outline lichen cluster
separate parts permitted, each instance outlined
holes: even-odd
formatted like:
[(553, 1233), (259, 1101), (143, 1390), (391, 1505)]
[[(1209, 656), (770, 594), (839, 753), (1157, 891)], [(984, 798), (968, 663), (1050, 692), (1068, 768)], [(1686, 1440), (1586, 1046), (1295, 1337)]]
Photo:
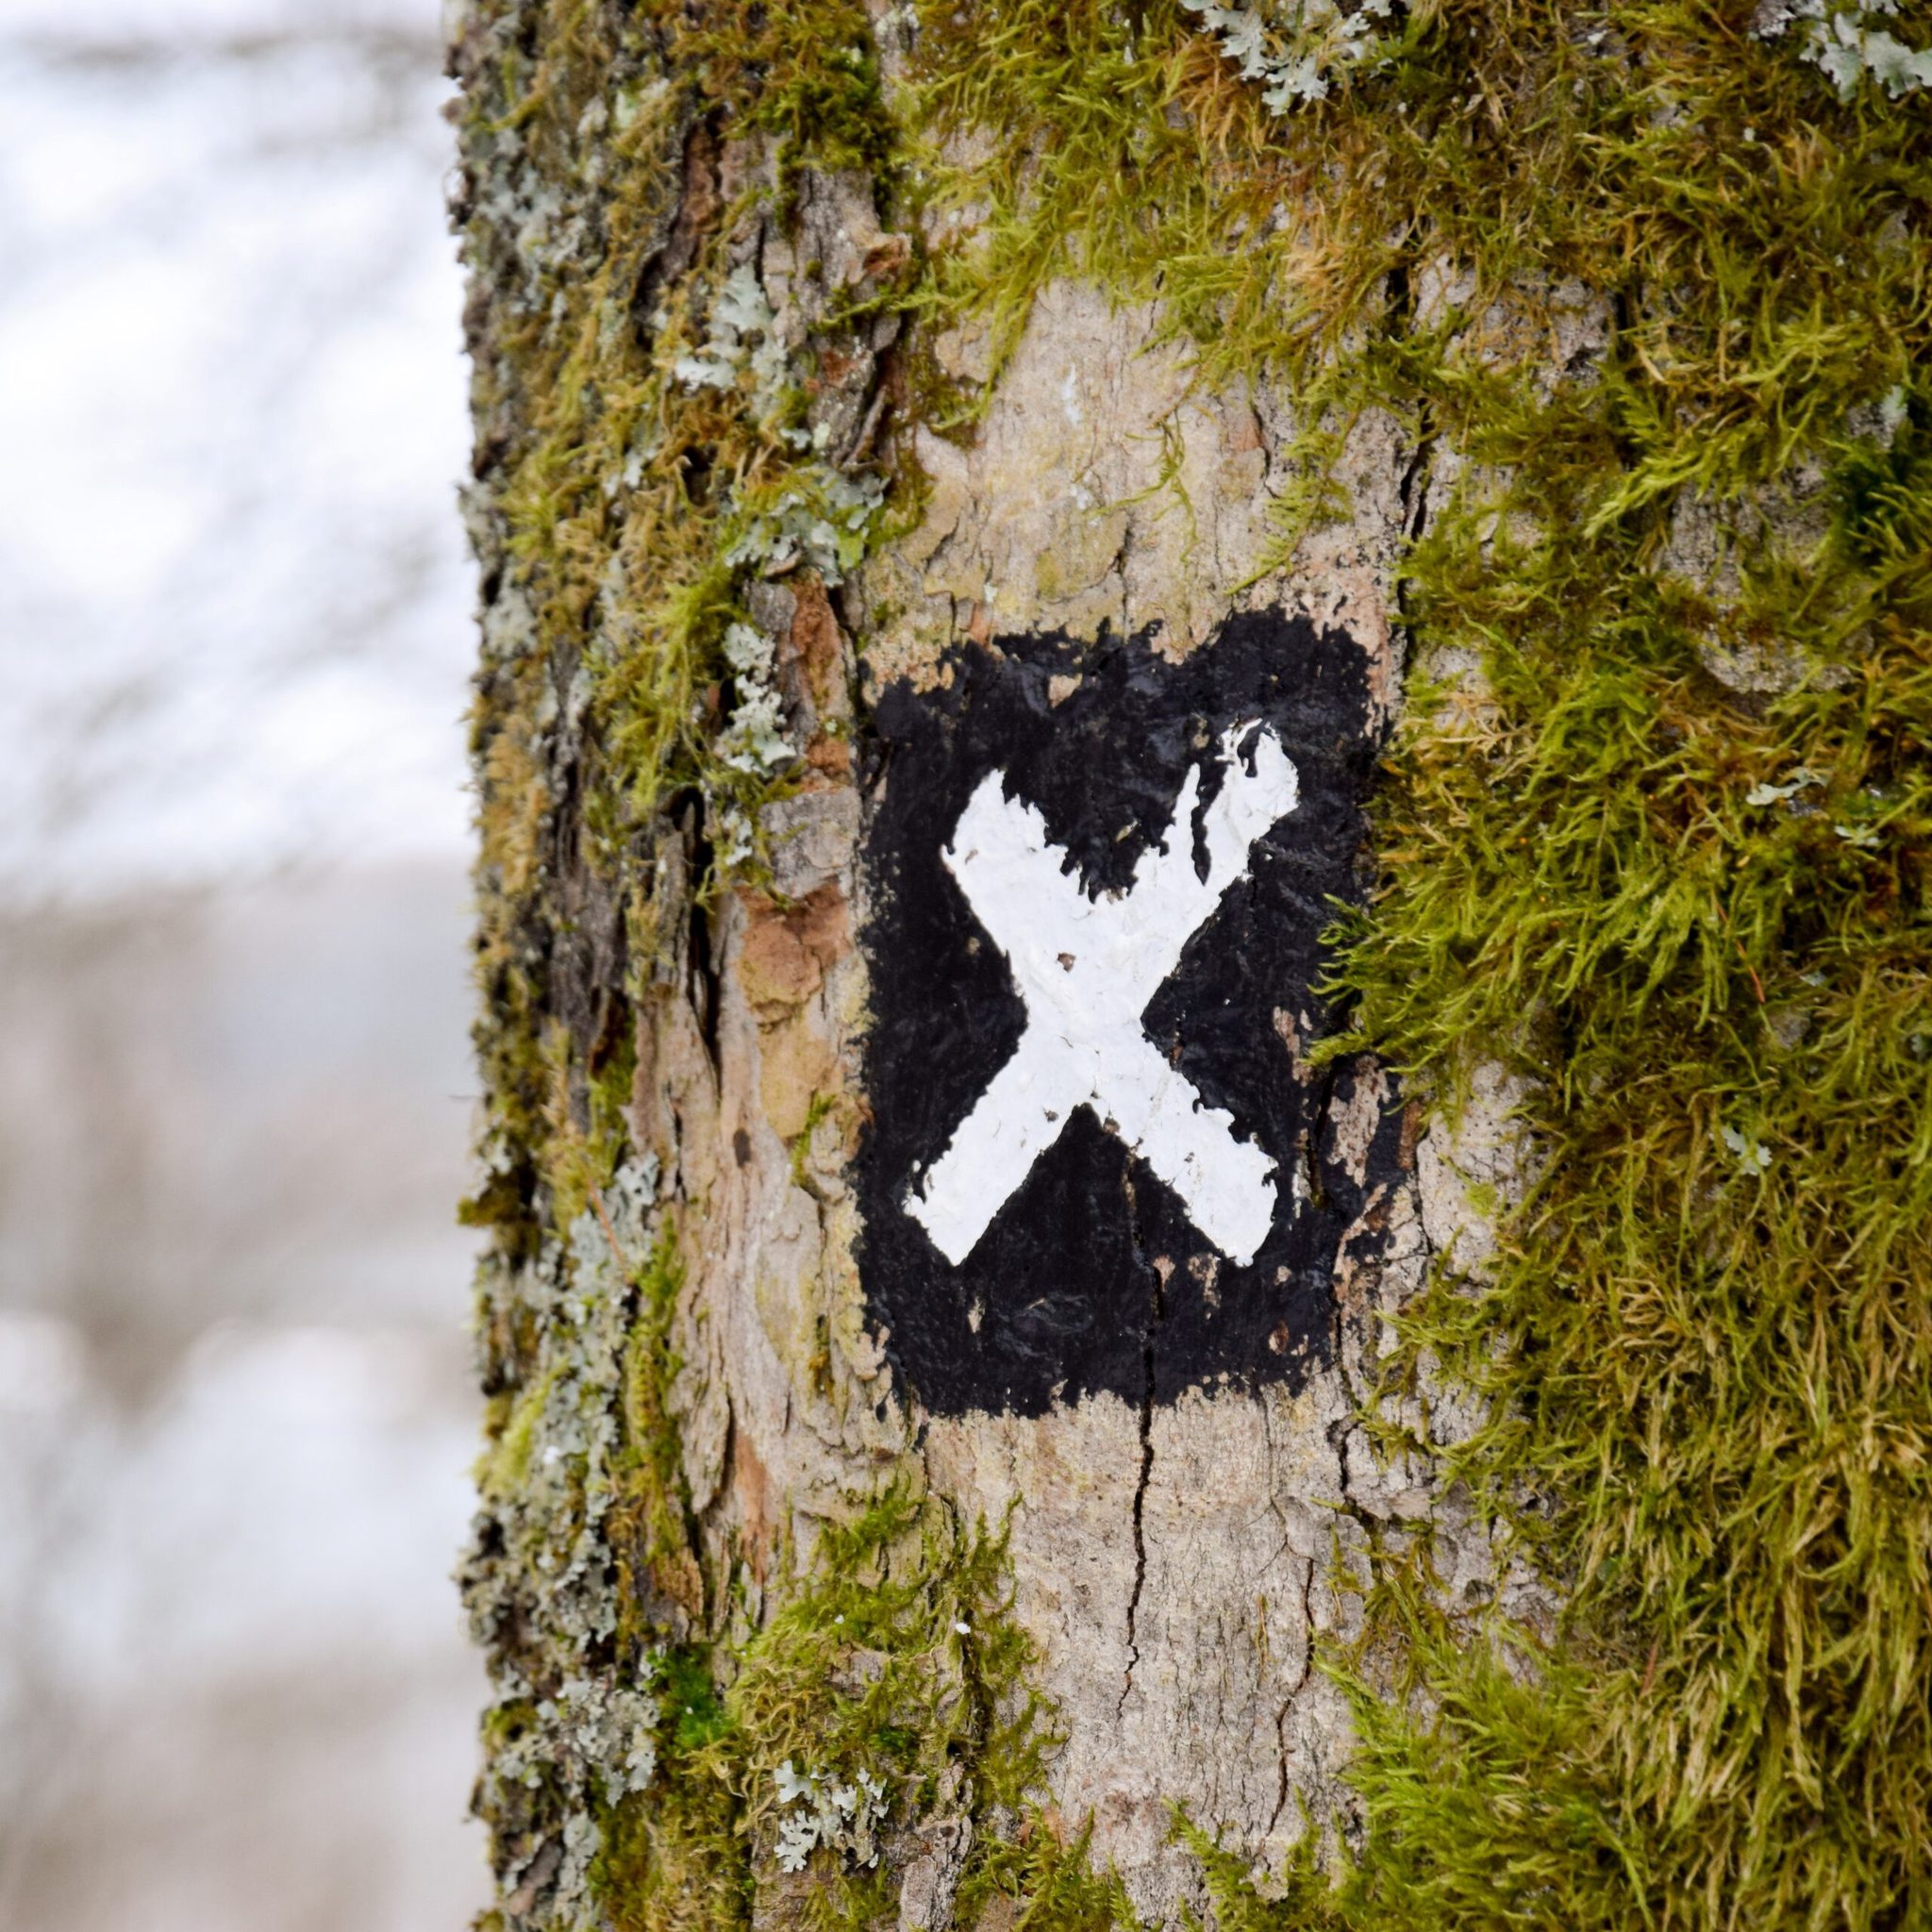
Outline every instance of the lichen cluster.
[[(990, 325), (991, 381), (1046, 281), (1075, 275), (1158, 308), (1208, 387), (1266, 379), (1300, 408), (1299, 482), (1282, 499), (1276, 561), (1340, 508), (1333, 458), (1372, 411), (1413, 449), (1414, 537), (1399, 590), (1413, 669), (1378, 828), (1384, 889), (1337, 941), (1355, 1032), (1450, 1113), (1478, 1057), (1518, 1075), (1536, 1178), (1482, 1279), (1441, 1278), (1406, 1318), (1391, 1374), (1456, 1375), (1486, 1397), (1489, 1424), (1446, 1462), (1570, 1605), (1554, 1639), (1441, 1604), (1421, 1541), (1382, 1554), (1364, 1647), (1329, 1664), (1356, 1686), (1367, 1848), (1338, 1874), (1308, 1851), (1265, 1900), (1205, 1820), (1186, 1826), (1224, 1925), (1902, 1926), (1932, 1922), (1932, 1556), (1931, 916), (1924, 897), (1932, 706), (1932, 162), (1919, 22), (1859, 4), (1770, 8), (1740, 0), (1191, 8), (1180, 0), (937, 0), (873, 21), (856, 0), (776, 9), (489, 0), (458, 22), (479, 458), (470, 509), (486, 593), (477, 722), (486, 1174), (472, 1211), (493, 1231), (480, 1318), (492, 1428), (470, 1591), (500, 1679), (481, 1804), (495, 1834), (505, 1925), (741, 1924), (754, 1874), (818, 1924), (884, 1917), (910, 1873), (964, 1924), (1007, 1898), (1042, 1927), (1124, 1921), (1125, 1902), (1030, 1805), (1049, 1734), (1003, 1607), (997, 1544), (891, 1489), (789, 1559), (758, 1619), (698, 1559), (668, 1406), (682, 1224), (625, 1124), (639, 1010), (721, 868), (757, 869), (765, 810), (805, 762), (842, 756), (775, 704), (779, 645), (755, 588), (768, 569), (831, 590), (919, 492), (874, 459), (877, 398), (958, 432), (962, 406), (920, 376), (919, 340), (964, 318)], [(744, 275), (746, 233), (803, 234), (829, 181), (859, 182), (887, 224), (845, 276), (807, 254), (783, 315)], [(780, 1874), (788, 1777), (857, 1791), (878, 1779), (888, 1851), (834, 1822)], [(880, 78), (882, 39), (912, 62), (896, 99)]]
[(1345, 85), (1354, 69), (1391, 58), (1395, 48), (1394, 0), (1363, 0), (1352, 8), (1336, 0), (1290, 0), (1278, 7), (1220, 7), (1208, 0), (1181, 0), (1216, 37), (1224, 55), (1236, 64), (1243, 79), (1261, 84), (1263, 105), (1275, 113), (1291, 112), (1297, 103), (1325, 99), (1337, 84)]
[(1885, 24), (1900, 15), (1897, 0), (1761, 0), (1753, 19), (1753, 32), (1764, 39), (1777, 38), (1794, 27), (1800, 55), (1834, 81), (1843, 100), (1852, 101), (1868, 79), (1880, 83), (1893, 99), (1932, 85), (1932, 48), (1911, 46), (1899, 40)]

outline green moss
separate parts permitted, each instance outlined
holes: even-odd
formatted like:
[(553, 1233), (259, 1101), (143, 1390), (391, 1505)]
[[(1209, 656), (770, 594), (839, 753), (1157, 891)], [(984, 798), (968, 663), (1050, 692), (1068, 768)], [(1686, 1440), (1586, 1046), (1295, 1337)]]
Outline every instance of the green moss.
[(637, 1298), (625, 1355), (622, 1391), (623, 1439), (615, 1468), (616, 1497), (608, 1527), (619, 1577), (619, 1637), (628, 1652), (641, 1653), (651, 1645), (668, 1610), (675, 1607), (691, 1620), (703, 1617), (706, 1590), (695, 1554), (691, 1503), (671, 1402), (671, 1386), (679, 1366), (670, 1334), (684, 1271), (674, 1228), (662, 1227), (648, 1260), (637, 1276)]
[(487, 1497), (500, 1497), (515, 1493), (527, 1474), (537, 1431), (556, 1382), (554, 1374), (534, 1378), (508, 1407), (498, 1429), (492, 1431), (491, 1444), (477, 1465), (475, 1478), (479, 1491)]
[(731, 1733), (707, 1658), (702, 1653), (680, 1647), (663, 1657), (658, 1693), (664, 1716), (658, 1742), (658, 1775), (652, 1790), (605, 1808), (600, 1819), (603, 1844), (591, 1874), (593, 1890), (616, 1932), (727, 1932), (749, 1924), (754, 1893), (753, 1871), (742, 1834), (740, 1799), (715, 1770)]
[[(696, 126), (776, 137), (781, 214), (801, 169), (860, 169), (885, 185), (897, 136), (882, 102), (865, 12), (854, 0), (824, 0), (811, 9), (640, 7), (620, 29), (601, 8), (581, 8), (578, 34), (549, 33), (530, 97), (532, 121), (558, 148), (583, 144), (575, 131), (628, 61), (667, 77), (638, 89), (628, 124), (598, 139), (603, 246), (557, 281), (509, 350), (526, 403), (527, 434), (503, 487), (517, 560), (539, 595), (539, 634), (578, 643), (594, 674), (599, 730), (623, 823), (641, 824), (673, 791), (694, 785), (721, 814), (752, 825), (774, 781), (729, 763), (717, 741), (734, 673), (720, 652), (725, 627), (742, 617), (741, 553), (778, 504), (798, 497), (823, 512), (828, 472), (806, 448), (811, 368), (788, 368), (775, 389), (756, 384), (748, 369), (721, 388), (677, 375), (677, 362), (703, 348), (726, 275), (728, 241), (760, 194), (754, 185), (727, 206), (701, 183), (686, 207), (703, 225), (691, 268), (663, 288), (652, 315), (634, 318), (631, 305), (662, 234)], [(891, 308), (901, 286), (887, 273), (860, 306)]]
[[(658, 1680), (663, 1715), (658, 1784), (614, 1808), (597, 1874), (601, 1898), (618, 1928), (741, 1924), (757, 1889), (778, 1890), (777, 1911), (813, 1927), (867, 1927), (897, 1909), (892, 1834), (928, 1816), (971, 1819), (974, 1828), (958, 1895), (969, 1921), (998, 1896), (1019, 1907), (1017, 1923), (1058, 1932), (1131, 1922), (1117, 1880), (1089, 1872), (1084, 1834), (1067, 1840), (1037, 1804), (1053, 1737), (1045, 1709), (1026, 1683), (1033, 1647), (1012, 1620), (1004, 1538), (960, 1528), (944, 1508), (893, 1487), (860, 1507), (850, 1522), (824, 1526), (815, 1547), (777, 1590), (782, 1604), (744, 1643), (729, 1650), (673, 1652)], [(786, 1807), (779, 1769), (840, 1783), (867, 1774), (886, 1789), (885, 1857), (870, 1866), (836, 1847), (817, 1846), (789, 1894), (770, 1861)]]
[[(1320, 1831), (1307, 1828), (1291, 1854), (1286, 1868), (1264, 1895), (1257, 1887), (1249, 1860), (1224, 1843), (1220, 1836), (1202, 1827), (1182, 1811), (1177, 1811), (1172, 1836), (1191, 1854), (1199, 1868), (1210, 1908), (1210, 1923), (1218, 1932), (1280, 1932), (1283, 1927), (1308, 1928), (1308, 1932), (1339, 1932), (1348, 1923), (1329, 1874), (1322, 1868), (1317, 1856)], [(1202, 1922), (1190, 1910), (1183, 1918), (1191, 1932)]]
[(839, 1109), (839, 1096), (816, 1091), (808, 1104), (804, 1124), (791, 1142), (791, 1174), (793, 1185), (803, 1188), (806, 1184), (806, 1165), (810, 1156), (812, 1137), (817, 1127)]
[(769, 1774), (785, 1759), (888, 1773), (916, 1809), (931, 1804), (941, 1777), (956, 1760), (977, 1774), (979, 1803), (1017, 1807), (1037, 1786), (1044, 1738), (1041, 1705), (1024, 1687), (1031, 1645), (1009, 1618), (1004, 1538), (959, 1532), (943, 1510), (892, 1488), (869, 1504), (851, 1524), (826, 1526), (798, 1591), (747, 1644), (726, 1703), (739, 1725), (761, 1740), (745, 1796), (754, 1823), (769, 1822), (776, 1807)]
[[(1412, 732), (1384, 822), (1401, 859), (1345, 970), (1363, 1000), (1361, 1030), (1415, 1069), (1452, 1067), (1480, 1039), (1534, 1080), (1524, 1112), (1547, 1162), (1484, 1293), (1438, 1290), (1404, 1324), (1410, 1361), (1425, 1350), (1491, 1398), (1491, 1424), (1450, 1457), (1573, 1593), (1569, 1628), (1533, 1702), (1564, 1780), (1532, 1778), (1522, 1734), (1479, 1702), (1446, 1716), (1384, 1767), (1414, 1781), (1427, 1763), (1445, 1821), (1498, 1752), (1524, 1790), (1500, 1838), (1524, 1860), (1581, 1803), (1626, 1857), (1576, 1867), (1552, 1905), (1586, 1923), (1704, 1923), (1741, 1909), (1773, 1923), (1892, 1924), (1924, 1914), (1932, 1737), (1919, 1684), (1926, 1659), (1926, 1379), (1932, 1360), (1925, 1069), (1911, 1042), (1932, 1024), (1923, 855), (1932, 812), (1932, 656), (1888, 622), (1839, 683), (1743, 713), (1657, 638), (1563, 635), (1489, 651), (1501, 709), (1479, 733)], [(1465, 1838), (1414, 1817), (1403, 1828), (1440, 1866), (1396, 1889), (1414, 1924), (1461, 1923), (1439, 1903)], [(1487, 1651), (1441, 1650), (1429, 1682), (1436, 1695), (1496, 1671)], [(1801, 769), (1818, 781), (1756, 806)]]
[(962, 1881), (957, 1902), (958, 1923), (970, 1925), (1010, 1913), (1010, 1924), (1028, 1932), (1103, 1932), (1103, 1928), (1121, 1927), (1136, 1932), (1141, 1924), (1120, 1878), (1110, 1868), (1095, 1871), (1091, 1858), (1091, 1819), (1069, 1836), (1053, 1816), (1034, 1811), (1010, 1840), (997, 1840), (988, 1847), (983, 1859)]

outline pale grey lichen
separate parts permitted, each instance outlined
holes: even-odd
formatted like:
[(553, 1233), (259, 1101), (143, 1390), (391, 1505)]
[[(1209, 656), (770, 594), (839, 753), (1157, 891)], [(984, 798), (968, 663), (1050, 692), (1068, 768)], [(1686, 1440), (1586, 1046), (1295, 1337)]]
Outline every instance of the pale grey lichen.
[[(1795, 769), (1788, 779), (1780, 784), (1761, 780), (1746, 795), (1745, 803), (1750, 806), (1761, 808), (1778, 804), (1790, 805), (1803, 791), (1822, 784), (1821, 775), (1802, 766)], [(1792, 807), (1795, 814), (1802, 808)]]
[(885, 494), (885, 478), (874, 474), (851, 475), (826, 462), (814, 461), (802, 466), (774, 501), (749, 508), (724, 558), (733, 568), (749, 568), (767, 575), (783, 574), (802, 564), (816, 572), (827, 587), (837, 587), (866, 555)]
[(655, 1653), (643, 1659), (636, 1685), (625, 1689), (590, 1675), (567, 1679), (555, 1698), (539, 1703), (538, 1713), (568, 1745), (584, 1774), (601, 1783), (608, 1804), (648, 1788), (657, 1771), (656, 1731), (660, 1716), (659, 1703), (648, 1687), (656, 1680), (659, 1661)]
[[(625, 1345), (629, 1336), (634, 1276), (650, 1252), (659, 1174), (654, 1157), (622, 1166), (598, 1201), (575, 1218), (566, 1242), (550, 1241), (524, 1267), (486, 1264), (482, 1315), (534, 1312), (540, 1349), (512, 1413), (480, 1473), (484, 1497), (461, 1574), (473, 1633), (497, 1660), (493, 1720), (506, 1732), (487, 1762), (485, 1804), (492, 1817), (516, 1815), (518, 1790), (560, 1790), (569, 1826), (563, 1837), (529, 1845), (506, 1890), (541, 1865), (559, 1924), (589, 1908), (590, 1870), (599, 1849), (595, 1809), (648, 1785), (656, 1770), (656, 1657), (646, 1657), (628, 1681), (618, 1681), (605, 1658), (618, 1622), (618, 1588), (609, 1559), (608, 1514), (616, 1498)], [(513, 1623), (522, 1640), (514, 1649), (495, 1640)]]
[(562, 1768), (579, 1784), (600, 1786), (608, 1803), (649, 1787), (657, 1769), (656, 1731), (661, 1715), (658, 1699), (649, 1688), (657, 1676), (656, 1655), (645, 1658), (635, 1686), (621, 1687), (587, 1674), (566, 1679), (555, 1695), (535, 1703), (536, 1725), (503, 1743), (496, 1756), (491, 1774), (499, 1780), (534, 1790)]
[(850, 1781), (810, 1771), (798, 1771), (789, 1757), (773, 1774), (782, 1807), (775, 1855), (780, 1869), (793, 1874), (804, 1870), (811, 1851), (823, 1846), (867, 1869), (876, 1866), (879, 1855), (877, 1830), (890, 1809), (886, 1786), (869, 1771), (861, 1768)]
[(711, 308), (707, 341), (698, 353), (676, 358), (673, 373), (689, 390), (710, 388), (724, 392), (736, 389), (743, 373), (752, 375), (754, 413), (761, 421), (776, 413), (784, 403), (788, 364), (784, 347), (774, 328), (774, 314), (754, 270), (748, 265), (737, 267), (725, 280)]
[(1767, 1173), (1772, 1163), (1772, 1154), (1767, 1145), (1747, 1131), (1729, 1124), (1722, 1124), (1719, 1131), (1722, 1142), (1744, 1173), (1754, 1177), (1760, 1177)]
[(1392, 18), (1392, 0), (1357, 0), (1350, 6), (1340, 0), (1260, 0), (1258, 5), (1218, 6), (1208, 0), (1181, 0), (1216, 36), (1226, 58), (1239, 63), (1242, 77), (1263, 84), (1263, 105), (1279, 115), (1300, 104), (1324, 99), (1345, 71), (1386, 55), (1394, 39), (1374, 25)]
[(726, 628), (723, 649), (732, 671), (739, 699), (717, 743), (721, 758), (729, 768), (750, 774), (769, 774), (795, 760), (800, 755), (784, 734), (783, 703), (772, 681), (775, 672), (775, 647), (771, 640), (749, 625), (735, 622)]
[(1898, 0), (1760, 0), (1752, 23), (1752, 34), (1762, 41), (1780, 38), (1795, 25), (1801, 29), (1797, 42), (1800, 58), (1821, 69), (1845, 101), (1852, 99), (1869, 75), (1894, 100), (1932, 84), (1932, 49), (1914, 49), (1872, 22), (1899, 15)]

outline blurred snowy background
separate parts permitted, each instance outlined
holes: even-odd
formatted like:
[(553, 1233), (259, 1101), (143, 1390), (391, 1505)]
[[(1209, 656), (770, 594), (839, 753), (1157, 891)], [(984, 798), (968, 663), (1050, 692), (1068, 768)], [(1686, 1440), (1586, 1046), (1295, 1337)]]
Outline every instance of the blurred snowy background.
[(467, 1516), (474, 1416), (463, 1332), (471, 1243), (453, 1224), (471, 1112), (461, 737), (472, 597), (452, 492), (465, 458), (458, 280), (441, 205), (448, 152), (436, 0), (5, 0), (0, 12), (0, 1925), (16, 1932), (423, 1932), (459, 1927), (485, 1898), (480, 1836), (463, 1821), (482, 1687), (447, 1578)]

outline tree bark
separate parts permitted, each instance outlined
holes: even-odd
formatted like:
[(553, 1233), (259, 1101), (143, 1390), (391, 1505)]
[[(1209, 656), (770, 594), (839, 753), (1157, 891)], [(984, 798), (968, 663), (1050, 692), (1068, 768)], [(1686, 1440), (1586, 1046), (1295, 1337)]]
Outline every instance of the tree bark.
[[(478, 1805), (492, 1827), (503, 1926), (797, 1921), (810, 1889), (883, 1874), (871, 1909), (936, 1931), (959, 1914), (970, 1857), (1052, 1838), (1162, 1925), (1205, 1904), (1199, 1858), (1174, 1833), (1177, 1807), (1265, 1879), (1308, 1842), (1357, 1841), (1349, 1705), (1315, 1655), (1358, 1631), (1371, 1536), (1428, 1522), (1444, 1589), (1468, 1602), (1511, 1587), (1474, 1511), (1422, 1459), (1379, 1457), (1362, 1429), (1394, 1310), (1445, 1249), (1482, 1265), (1470, 1182), (1510, 1183), (1506, 1092), (1491, 1080), (1452, 1144), (1368, 1055), (1324, 1061), (1322, 928), (1362, 887), (1363, 803), (1404, 688), (1399, 559), (1429, 509), (1432, 454), (1384, 413), (1362, 411), (1333, 465), (1346, 508), (1286, 562), (1270, 540), (1303, 409), (1285, 380), (1206, 381), (1163, 308), (1070, 275), (1050, 278), (1009, 340), (984, 312), (929, 325), (899, 296), (962, 221), (730, 95), (725, 51), (681, 55), (677, 31), (618, 8), (498, 0), (468, 8), (456, 34), (478, 456), (467, 505), (484, 583), (477, 711), (486, 1174), (472, 1211), (493, 1230), (478, 1306), (491, 1437), (466, 1591), (499, 1684)], [(1009, 1579), (986, 1612), (1031, 1646), (1000, 1710), (1039, 1693), (1057, 1739), (1030, 1792), (1001, 1792), (990, 1763), (892, 1787), (877, 1845), (822, 1834), (798, 1872), (784, 1870), (782, 1805), (743, 1674), (767, 1670), (787, 1604), (813, 1602), (828, 1534), (891, 1493), (964, 1545), (984, 1525)], [(1202, 791), (1243, 785), (1260, 725), (1296, 767), (1299, 802), (1251, 844), (1129, 1028), (1186, 1087), (1182, 1128), (1269, 1157), (1261, 1259), (1212, 1240), (1102, 1093), (1014, 1175), (965, 1174), (987, 1231), (950, 1259), (911, 1213), (924, 1172), (1016, 1051), (1025, 1018), (1014, 956), (1053, 905), (1120, 906), (1162, 852), (1206, 874)], [(795, 384), (814, 489), (841, 478), (869, 533), (862, 558), (770, 532), (717, 563), (682, 558), (758, 480), (688, 425), (698, 404), (754, 413), (761, 352)], [(1004, 939), (944, 858), (972, 783), (997, 772), (1009, 817), (1037, 805), (1046, 831)], [(698, 1671), (720, 1809), (708, 1851), (664, 1808), (677, 1715), (666, 1657)], [(646, 608), (666, 583), (701, 586), (712, 656), (659, 709), (617, 695), (626, 671), (686, 649)], [(772, 691), (769, 795), (743, 808), (678, 747), (697, 740), (767, 776), (747, 706)], [(916, 114), (905, 23), (883, 9), (861, 25), (893, 113)], [(865, 1557), (873, 1580), (924, 1575), (905, 1527)], [(987, 1926), (1042, 1895), (1005, 1877), (974, 1896)], [(976, 1631), (935, 1648), (931, 1671), (966, 1684)], [(1447, 1441), (1471, 1419), (1440, 1391), (1421, 1433)], [(868, 1664), (829, 1648), (830, 1696)], [(791, 1773), (858, 1774), (786, 1749)], [(651, 498), (669, 435), (676, 475)]]

